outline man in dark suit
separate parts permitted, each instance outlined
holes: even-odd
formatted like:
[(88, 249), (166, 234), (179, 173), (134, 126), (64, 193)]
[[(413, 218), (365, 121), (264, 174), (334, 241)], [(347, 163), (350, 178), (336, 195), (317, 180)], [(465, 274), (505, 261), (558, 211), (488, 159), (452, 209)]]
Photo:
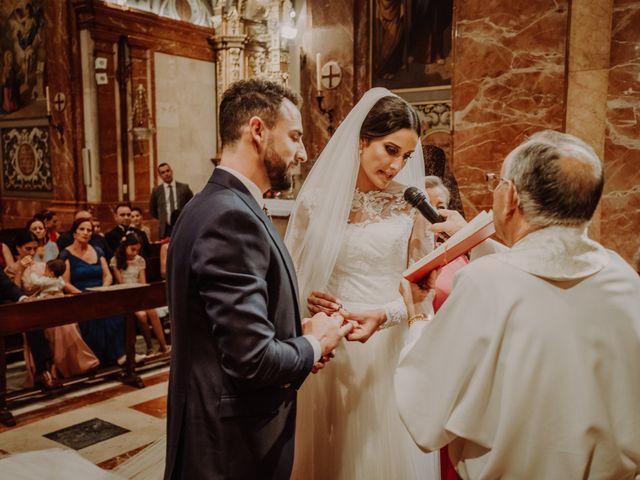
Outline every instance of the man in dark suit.
[(122, 238), (129, 232), (134, 232), (139, 238), (141, 242), (141, 246), (140, 255), (148, 259), (150, 252), (149, 242), (145, 233), (141, 230), (130, 225), (131, 221), (131, 206), (127, 203), (119, 203), (114, 210), (114, 215), (117, 225), (104, 236), (110, 249), (114, 254), (119, 245)]
[(172, 168), (166, 163), (162, 163), (158, 165), (158, 173), (163, 182), (152, 190), (150, 198), (150, 212), (153, 217), (159, 220), (159, 239), (171, 236), (171, 214), (176, 210), (181, 210), (194, 195), (188, 184), (178, 182), (174, 180)]
[(329, 317), (322, 313), (300, 322), (296, 277), (290, 256), (262, 207), (262, 193), (285, 177), (288, 170), (306, 159), (297, 95), (286, 88), (265, 80), (246, 80), (235, 83), (225, 92), (220, 107), (221, 162), (205, 187), (183, 210), (175, 226), (168, 255), (168, 297), (172, 320), (172, 354), (168, 406), (168, 435), (165, 479), (288, 479), (292, 469), (297, 389), (312, 369), (321, 368), (341, 338), (352, 329), (340, 316)]

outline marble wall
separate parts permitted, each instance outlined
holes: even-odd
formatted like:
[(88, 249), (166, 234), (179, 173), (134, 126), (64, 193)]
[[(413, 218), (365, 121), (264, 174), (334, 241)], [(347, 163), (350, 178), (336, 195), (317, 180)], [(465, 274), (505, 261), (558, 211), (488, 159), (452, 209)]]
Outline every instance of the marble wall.
[(606, 107), (606, 137), (604, 141), (605, 190), (601, 205), (600, 235), (602, 243), (618, 252), (640, 272), (640, 197), (640, 19), (640, 0), (614, 0), (611, 33), (610, 63)]
[(452, 90), (452, 108), (454, 113), (453, 162), (467, 217), (491, 206), (492, 198), (484, 183), (484, 172), (498, 171), (505, 155), (530, 134), (541, 129), (563, 129), (565, 113), (565, 86), (566, 36), (568, 20), (568, 0), (520, 0), (508, 3), (495, 1), (459, 0), (455, 2), (454, 75)]
[(167, 162), (173, 167), (177, 181), (189, 183), (194, 193), (199, 192), (207, 182), (213, 169), (211, 160), (216, 154), (215, 82), (215, 69), (213, 63), (164, 54), (155, 53), (155, 67), (157, 127), (157, 164)]

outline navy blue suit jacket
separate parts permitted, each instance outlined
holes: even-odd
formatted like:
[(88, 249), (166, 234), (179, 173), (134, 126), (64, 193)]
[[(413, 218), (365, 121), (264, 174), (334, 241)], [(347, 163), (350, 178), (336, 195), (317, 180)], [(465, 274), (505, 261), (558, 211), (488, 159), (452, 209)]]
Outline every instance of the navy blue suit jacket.
[(289, 478), (292, 465), (296, 391), (313, 367), (313, 350), (309, 342), (301, 337), (300, 312), (297, 300), (297, 284), (293, 264), (287, 250), (271, 222), (241, 182), (230, 173), (217, 168), (204, 189), (187, 204), (174, 228), (168, 255), (168, 294), (172, 323), (172, 355), (168, 407), (168, 440), (165, 479), (212, 479)]

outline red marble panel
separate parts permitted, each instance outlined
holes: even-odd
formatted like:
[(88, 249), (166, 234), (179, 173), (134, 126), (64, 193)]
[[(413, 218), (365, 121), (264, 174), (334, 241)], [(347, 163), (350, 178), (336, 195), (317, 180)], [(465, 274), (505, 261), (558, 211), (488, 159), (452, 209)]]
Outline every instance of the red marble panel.
[(158, 418), (166, 418), (167, 412), (167, 396), (166, 395), (128, 407), (136, 410)]
[(640, 0), (614, 0), (607, 109), (604, 163), (605, 173), (605, 188), (601, 206), (601, 242), (606, 246), (618, 252), (638, 270), (640, 270), (640, 200), (640, 98), (640, 28)]
[(542, 0), (538, 1), (518, 0), (508, 3), (495, 0), (459, 0), (456, 4), (456, 25), (454, 43), (454, 72), (452, 94), (452, 107), (454, 114), (454, 167), (467, 215), (473, 215), (480, 209), (490, 208), (492, 198), (484, 183), (484, 171), (498, 171), (505, 155), (528, 135), (542, 129), (562, 129), (564, 121), (565, 71), (565, 48), (568, 22), (567, 1)]
[(123, 463), (134, 456), (153, 443), (154, 442), (150, 442), (134, 449), (104, 461), (97, 464), (98, 467), (107, 470), (112, 470), (116, 468)]
[[(0, 424), (0, 433), (10, 430), (18, 429), (27, 425), (41, 420), (47, 418), (110, 399), (125, 393), (137, 391), (137, 388), (124, 384), (122, 384), (114, 387), (63, 400), (59, 403), (16, 416), (16, 426), (8, 427)], [(156, 375), (144, 378), (144, 382), (147, 387), (168, 381), (169, 376), (169, 372), (163, 372)]]
[(316, 53), (321, 53), (323, 64), (331, 60), (337, 61), (342, 70), (342, 82), (336, 89), (324, 91), (324, 108), (334, 108), (333, 125), (336, 129), (340, 122), (348, 113), (354, 104), (354, 6), (352, 2), (322, 2), (307, 2), (307, 15), (308, 23), (306, 31), (310, 33), (302, 45), (306, 55), (306, 61), (301, 70), (301, 92), (304, 100), (303, 111), (303, 125), (305, 133), (305, 144), (309, 159), (304, 169), (309, 169), (330, 138), (327, 128), (329, 124), (328, 117), (319, 111), (316, 98), (317, 90), (315, 75), (316, 67), (315, 63)]

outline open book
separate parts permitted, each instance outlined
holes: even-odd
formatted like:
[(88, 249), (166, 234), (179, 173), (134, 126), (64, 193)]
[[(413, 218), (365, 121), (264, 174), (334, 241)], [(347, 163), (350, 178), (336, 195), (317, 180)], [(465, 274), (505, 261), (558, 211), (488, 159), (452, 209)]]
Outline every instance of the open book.
[(482, 211), (467, 224), (437, 248), (415, 263), (403, 272), (403, 277), (412, 282), (416, 282), (420, 280), (433, 270), (443, 266), (472, 249), (495, 233), (495, 228), (493, 222), (493, 212)]

